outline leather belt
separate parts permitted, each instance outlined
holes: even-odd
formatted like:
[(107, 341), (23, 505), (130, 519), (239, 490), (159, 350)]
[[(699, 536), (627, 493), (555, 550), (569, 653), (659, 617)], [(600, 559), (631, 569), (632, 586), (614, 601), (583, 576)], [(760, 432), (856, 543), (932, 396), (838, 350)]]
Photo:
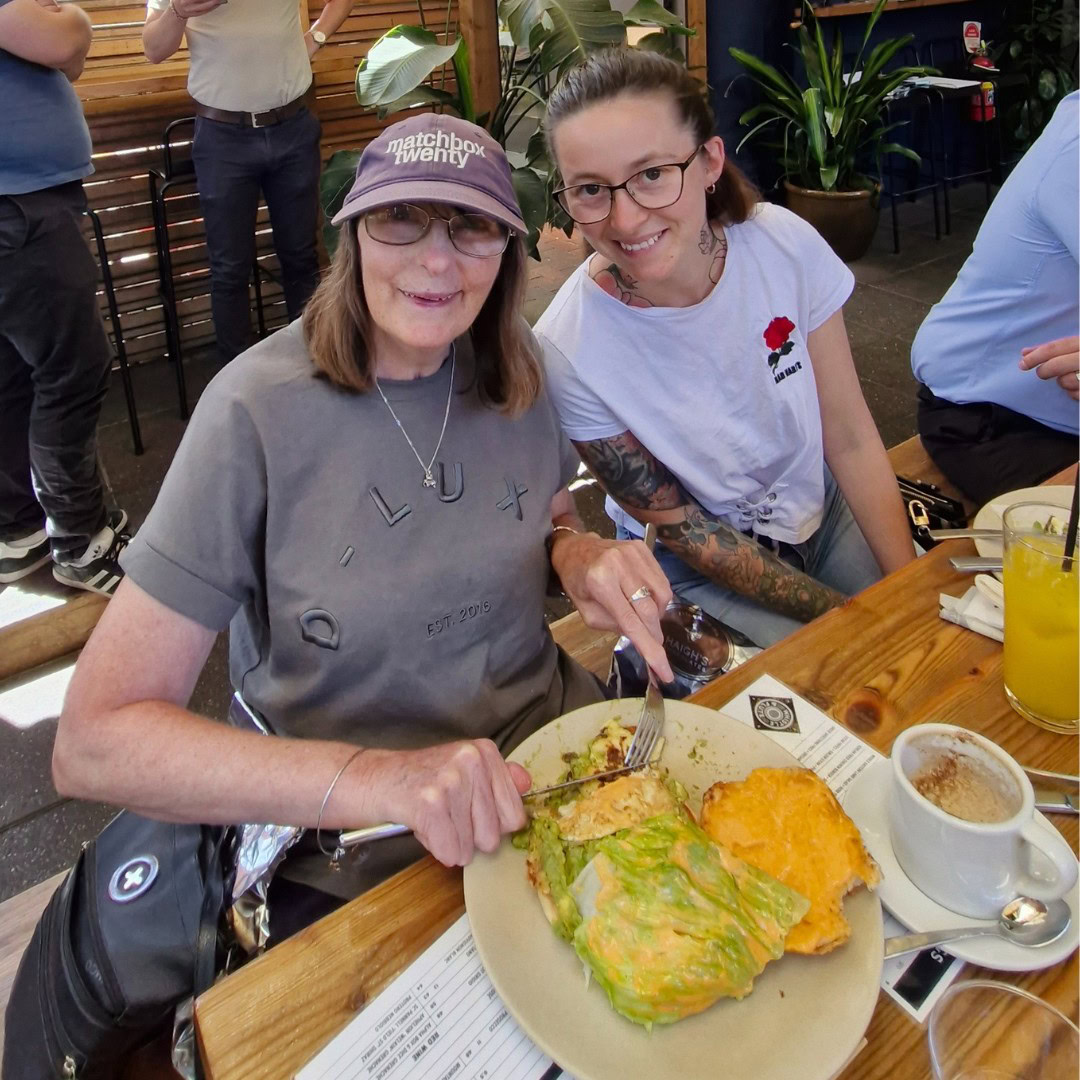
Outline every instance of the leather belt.
[(305, 106), (304, 97), (300, 97), (280, 107), (263, 112), (255, 113), (224, 110), (206, 106), (196, 102), (196, 113), (200, 116), (217, 121), (246, 127), (261, 128), (281, 123), (301, 111)]

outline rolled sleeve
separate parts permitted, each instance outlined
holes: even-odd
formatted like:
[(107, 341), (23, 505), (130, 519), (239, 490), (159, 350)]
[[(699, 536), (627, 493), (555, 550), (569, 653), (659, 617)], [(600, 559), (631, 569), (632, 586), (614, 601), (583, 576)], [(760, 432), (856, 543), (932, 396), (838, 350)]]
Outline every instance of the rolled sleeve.
[(134, 582), (166, 606), (208, 628), (221, 631), (243, 604), (255, 601), (265, 591), (263, 579), (266, 503), (266, 474), (264, 448), (256, 426), (238, 393), (231, 389), (225, 371), (204, 392), (148, 518), (121, 557), (121, 565)]

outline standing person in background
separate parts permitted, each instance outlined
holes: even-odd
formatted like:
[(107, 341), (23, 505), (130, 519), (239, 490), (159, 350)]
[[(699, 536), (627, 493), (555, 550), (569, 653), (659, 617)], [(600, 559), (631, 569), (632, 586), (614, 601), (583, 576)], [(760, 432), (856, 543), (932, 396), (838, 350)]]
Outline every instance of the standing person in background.
[(128, 518), (121, 510), (107, 511), (97, 459), (96, 429), (107, 387), (111, 354), (96, 301), (97, 270), (80, 228), (86, 201), (81, 179), (92, 172), (90, 134), (71, 82), (80, 76), (91, 42), (91, 23), (75, 3), (56, 4), (48, 0), (0, 0), (0, 88), (5, 106), (0, 116), (0, 584), (17, 581), (53, 559), (55, 579), (74, 587), (111, 596), (123, 575), (116, 559), (127, 538), (120, 534)]
[(549, 98), (544, 130), (562, 181), (556, 197), (595, 251), (564, 284), (534, 328), (543, 346), (550, 390), (564, 429), (609, 495), (607, 507), (621, 537), (640, 536), (648, 522), (657, 526), (656, 556), (675, 593), (766, 647), (912, 559), (913, 548), (896, 482), (855, 372), (841, 310), (855, 283), (852, 274), (811, 226), (785, 209), (765, 203), (726, 156), (702, 87), (680, 64), (643, 49), (597, 51), (565, 75)]
[(227, 362), (251, 345), (249, 285), (255, 253), (255, 227), (260, 189), (268, 207), (289, 320), (297, 319), (318, 283), (317, 233), (320, 124), (303, 100), (312, 80), (310, 58), (342, 24), (355, 0), (328, 0), (318, 20), (305, 33), (301, 28), (297, 0), (148, 0), (143, 42), (147, 59), (156, 64), (172, 56), (186, 39), (190, 55), (188, 90), (195, 102), (197, 117), (192, 151), (201, 206), (205, 222), (211, 276), (212, 312), (221, 362)]
[(1080, 365), (1080, 240), (1078, 174), (1080, 170), (1080, 91), (1061, 100), (1050, 123), (1004, 182), (980, 227), (972, 251), (952, 286), (923, 322), (912, 345), (912, 370), (921, 384), (918, 391), (918, 428), (927, 451), (946, 476), (975, 502), (984, 503), (1007, 491), (1035, 485), (1077, 460), (1078, 372)]

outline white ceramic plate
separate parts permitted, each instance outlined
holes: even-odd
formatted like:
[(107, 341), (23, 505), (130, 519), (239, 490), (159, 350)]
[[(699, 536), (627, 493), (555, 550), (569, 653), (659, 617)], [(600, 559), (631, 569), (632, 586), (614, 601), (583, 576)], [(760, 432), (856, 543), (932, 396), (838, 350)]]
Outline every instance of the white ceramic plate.
[[(886, 759), (875, 763), (863, 771), (844, 796), (844, 808), (860, 829), (864, 842), (882, 869), (883, 880), (878, 890), (883, 905), (915, 933), (970, 925), (985, 925), (985, 921), (974, 920), (953, 912), (926, 896), (908, 878), (896, 860), (889, 837), (888, 802), (892, 782), (891, 763)], [(1001, 971), (1031, 971), (1051, 966), (1068, 957), (1080, 943), (1080, 888), (1076, 884), (1065, 898), (1072, 912), (1072, 922), (1067, 932), (1055, 941), (1037, 948), (1025, 948), (1003, 940), (988, 938), (961, 939), (942, 947), (958, 958)], [(1036, 812), (1035, 819), (1047, 830), (1057, 832), (1041, 813)]]
[[(730, 1080), (825, 1080), (839, 1071), (858, 1046), (877, 1002), (883, 955), (882, 913), (877, 896), (863, 889), (848, 897), (844, 905), (854, 930), (848, 944), (823, 957), (788, 956), (766, 966), (747, 999), (721, 1001), (703, 1013), (649, 1032), (615, 1013), (598, 984), (586, 985), (583, 966), (570, 946), (554, 935), (525, 876), (525, 854), (505, 842), (494, 855), (480, 856), (464, 870), (465, 900), (476, 944), (488, 974), (506, 1006), (533, 1041), (578, 1080), (692, 1080), (724, 1076)], [(678, 701), (666, 701), (664, 764), (687, 788), (695, 812), (704, 791), (716, 781), (742, 778), (755, 766), (796, 766), (792, 756), (749, 727), (718, 712)], [(561, 754), (581, 751), (612, 716), (634, 725), (641, 710), (641, 698), (595, 704), (562, 717), (527, 739), (510, 757), (529, 768), (536, 784), (553, 783), (565, 768)]]
[[(972, 523), (973, 528), (1001, 530), (1002, 526), (1002, 516), (1005, 509), (1015, 503), (1031, 501), (1042, 502), (1061, 507), (1066, 511), (1066, 519), (1071, 505), (1072, 487), (1065, 485), (1051, 485), (1021, 489), (1001, 495), (985, 505), (977, 512)], [(1002, 558), (1002, 541), (996, 538), (976, 538), (974, 542), (979, 555), (984, 557), (995, 558)], [(997, 571), (997, 577), (1001, 579), (1001, 573)]]

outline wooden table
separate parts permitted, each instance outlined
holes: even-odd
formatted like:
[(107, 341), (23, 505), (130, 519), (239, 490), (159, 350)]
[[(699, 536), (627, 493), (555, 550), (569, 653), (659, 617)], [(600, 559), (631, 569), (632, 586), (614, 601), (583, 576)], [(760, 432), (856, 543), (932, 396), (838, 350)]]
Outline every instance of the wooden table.
[[(970, 541), (950, 541), (706, 687), (690, 700), (718, 709), (763, 674), (770, 673), (885, 753), (898, 732), (912, 724), (933, 721), (959, 724), (987, 735), (1028, 766), (1064, 772), (1077, 771), (1077, 739), (1048, 733), (1022, 720), (1008, 705), (1003, 690), (1001, 645), (938, 618), (937, 594), (962, 595), (972, 580), (951, 570), (948, 556), (974, 552)], [(463, 911), (461, 874), (426, 859), (284, 943), (202, 995), (197, 1004), (197, 1025), (209, 1080), (247, 1080), (291, 1076), (398, 972), (443, 932)], [(930, 1076), (924, 1031), (882, 994), (867, 1033), (868, 1044), (842, 1074), (845, 1080), (923, 1080)], [(1015, 982), (1044, 998), (1077, 1021), (1078, 969), (1076, 952), (1066, 961), (1042, 972), (1020, 976), (969, 967), (966, 972)], [(1052, 818), (1075, 849), (1078, 837), (1076, 817)]]

